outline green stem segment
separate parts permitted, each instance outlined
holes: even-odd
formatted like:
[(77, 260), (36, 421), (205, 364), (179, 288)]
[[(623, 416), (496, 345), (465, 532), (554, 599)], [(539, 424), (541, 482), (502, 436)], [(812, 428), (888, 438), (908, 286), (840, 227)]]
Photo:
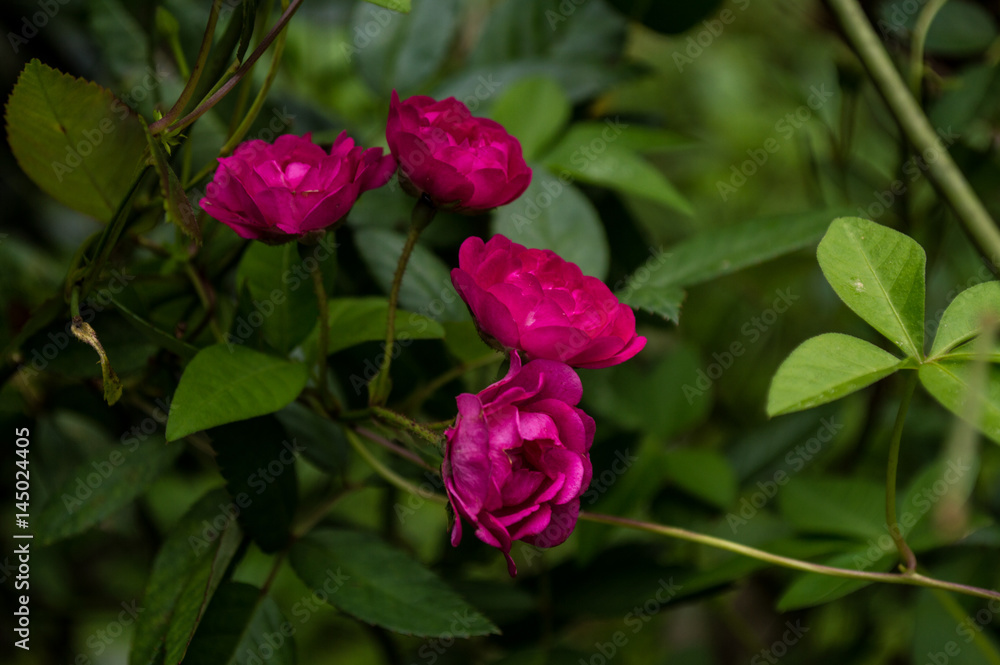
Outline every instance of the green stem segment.
[(915, 99), (920, 101), (924, 70), (924, 50), (927, 34), (934, 19), (947, 0), (929, 0), (920, 12), (915, 23), (912, 34), (910, 54), (910, 89)]
[(916, 153), (934, 155), (936, 159), (928, 160), (928, 175), (942, 196), (947, 201), (977, 248), (995, 273), (1000, 274), (1000, 230), (941, 142), (937, 134), (896, 69), (857, 0), (829, 0), (829, 4), (873, 81)]
[(327, 295), (323, 281), (324, 277), (322, 269), (312, 270), (312, 278), (319, 312), (318, 319), (317, 370), (317, 386), (325, 401), (329, 396), (327, 377), (327, 357), (329, 346), (329, 316)]
[(345, 434), (351, 446), (381, 477), (394, 486), (402, 490), (440, 504), (446, 504), (448, 499), (437, 494), (423, 492), (417, 487), (387, 467), (372, 454), (353, 431), (345, 428)]
[(440, 444), (440, 437), (435, 434), (431, 431), (412, 420), (404, 416), (386, 408), (379, 406), (373, 406), (370, 413), (379, 420), (397, 429), (406, 431), (423, 440), (436, 446)]
[(896, 511), (896, 502), (897, 486), (896, 481), (902, 434), (907, 414), (917, 383), (918, 375), (917, 371), (911, 371), (907, 378), (891, 437), (887, 469), (886, 494), (886, 521), (890, 534), (905, 567), (906, 573), (911, 574), (915, 572), (917, 564), (916, 557), (907, 543), (898, 523)]
[(221, 7), (222, 0), (214, 0), (211, 7), (207, 25), (194, 67), (180, 95), (171, 109), (161, 118), (150, 126), (154, 136), (160, 128), (168, 126), (186, 107), (194, 92), (206, 64), (213, 41), (215, 30)]
[(412, 211), (410, 228), (395, 272), (389, 296), (389, 305), (383, 359), (378, 375), (373, 380), (369, 387), (370, 405), (384, 405), (390, 391), (390, 371), (395, 341), (395, 321), (401, 284), (409, 259), (421, 233), (432, 221), (436, 213), (436, 207), (425, 194), (417, 202)]
[(801, 571), (836, 577), (940, 589), (977, 597), (1000, 600), (1000, 592), (929, 578), (917, 573), (888, 573), (868, 572), (817, 564), (771, 553), (741, 544), (675, 527), (650, 523), (614, 516), (585, 512), (580, 512), (579, 519), (587, 521), (630, 528), (688, 541), (732, 552), (776, 565)]

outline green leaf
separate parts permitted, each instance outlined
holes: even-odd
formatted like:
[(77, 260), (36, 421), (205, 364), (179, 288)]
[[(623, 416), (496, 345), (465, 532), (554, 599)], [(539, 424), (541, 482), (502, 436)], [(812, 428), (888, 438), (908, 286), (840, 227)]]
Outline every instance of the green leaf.
[(700, 232), (665, 251), (661, 249), (654, 254), (653, 258), (633, 271), (626, 285), (619, 294), (623, 302), (675, 320), (682, 293), (678, 288), (705, 282), (804, 248), (819, 240), (828, 226), (833, 212), (828, 210), (750, 220), (734, 226)]
[(773, 378), (768, 396), (767, 415), (773, 416), (802, 410), (833, 401), (863, 388), (896, 371), (906, 362), (864, 340), (838, 333), (827, 333), (807, 340), (794, 350), (778, 369)]
[(1000, 443), (1000, 366), (991, 363), (944, 360), (923, 364), (919, 370), (919, 376), (924, 388), (948, 409), (977, 428), (996, 443)]
[[(459, 22), (458, 0), (438, 0), (434, 2), (418, 2), (410, 14), (397, 14), (362, 3), (357, 5), (352, 15), (350, 30), (352, 43), (342, 43), (341, 50), (350, 62), (356, 55), (356, 66), (363, 80), (377, 93), (387, 98), (394, 89), (404, 98), (420, 90), (440, 69), (449, 53)], [(399, 11), (389, 0), (386, 4), (391, 9)]]
[(544, 159), (545, 164), (556, 173), (569, 175), (583, 182), (610, 188), (621, 193), (639, 195), (687, 215), (694, 214), (689, 202), (666, 178), (661, 172), (634, 151), (616, 141), (627, 127), (617, 119), (598, 124), (574, 125), (553, 150)]
[[(869, 580), (834, 577), (815, 573), (806, 573), (799, 576), (789, 587), (777, 602), (777, 610), (784, 612), (816, 606), (832, 602), (870, 585)], [(858, 570), (863, 563), (870, 572), (887, 572), (892, 568), (897, 557), (894, 550), (877, 550), (882, 553), (874, 562), (867, 558), (866, 550), (859, 550), (830, 557), (822, 562), (826, 565)]]
[(846, 305), (910, 357), (923, 358), (923, 341), (925, 284), (924, 280), (925, 254), (920, 245), (906, 235), (870, 221), (858, 218), (840, 218), (833, 221), (817, 250), (818, 261), (826, 279)]
[(221, 474), (226, 479), (229, 495), (241, 508), (239, 519), (244, 529), (265, 553), (275, 553), (286, 545), (290, 536), (291, 523), (297, 506), (298, 487), (295, 463), (299, 447), (295, 440), (290, 441), (282, 425), (271, 415), (239, 421), (214, 428), (209, 432)]
[(551, 78), (539, 76), (522, 79), (509, 86), (495, 103), (491, 110), (492, 119), (504, 126), (507, 131), (518, 139), (521, 145), (524, 158), (529, 163), (541, 154), (542, 150), (550, 144), (570, 119), (572, 109), (570, 101), (560, 85)]
[(343, 611), (369, 623), (387, 628), (396, 632), (424, 637), (464, 637), (500, 633), (496, 626), (469, 605), (435, 575), (405, 554), (389, 546), (373, 534), (336, 529), (316, 529), (291, 547), (290, 560), (295, 571), (311, 589), (320, 589), (332, 579), (344, 579), (344, 584), (332, 592), (328, 589), (328, 602)]
[(411, 12), (411, 0), (365, 0), (373, 4), (398, 12), (405, 13)]
[(285, 619), (277, 605), (270, 596), (261, 596), (261, 590), (249, 584), (238, 582), (227, 582), (218, 588), (206, 611), (190, 645), (188, 656), (184, 660), (184, 665), (248, 665), (265, 662), (269, 665), (293, 665), (296, 661), (293, 637), (295, 627)]
[(937, 357), (970, 340), (983, 332), (984, 324), (990, 316), (995, 320), (1000, 320), (1000, 281), (991, 281), (976, 285), (958, 294), (947, 307), (940, 320), (930, 354), (931, 357)]
[(735, 475), (732, 468), (724, 456), (714, 451), (695, 449), (677, 449), (666, 452), (665, 458), (666, 476), (686, 492), (724, 510), (730, 507), (735, 500), (738, 489)]
[(627, 286), (621, 291), (616, 294), (620, 301), (636, 309), (640, 309), (661, 317), (668, 321), (679, 322), (679, 317), (681, 306), (686, 296), (684, 289), (675, 285), (667, 285), (658, 289), (648, 288), (631, 288)]
[(21, 74), (7, 103), (5, 119), (10, 147), (21, 168), (41, 188), (59, 202), (102, 221), (109, 221), (128, 192), (135, 175), (141, 165), (146, 144), (142, 127), (133, 112), (107, 90), (93, 83), (64, 74), (35, 60), (29, 62)]
[(940, 7), (927, 33), (925, 47), (926, 52), (944, 56), (961, 58), (976, 55), (986, 50), (997, 37), (997, 26), (992, 14), (984, 8), (972, 3), (959, 0), (954, 0)]
[[(311, 275), (299, 254), (296, 243), (288, 243), (277, 246), (269, 246), (262, 243), (250, 243), (239, 264), (236, 275), (237, 285), (241, 288), (245, 285), (262, 320), (261, 328), (265, 339), (276, 350), (286, 355), (306, 338), (316, 325), (319, 311)], [(323, 255), (328, 260), (335, 256), (335, 247), (332, 234), (326, 234), (317, 249), (321, 246), (325, 248)], [(322, 269), (320, 265), (311, 265), (315, 269)], [(236, 335), (241, 334), (237, 322)]]
[(522, 196), (510, 204), (496, 209), (492, 214), (491, 233), (503, 234), (511, 240), (531, 248), (552, 250), (566, 260), (577, 264), (585, 274), (602, 280), (606, 278), (609, 264), (609, 249), (607, 239), (597, 211), (586, 196), (571, 184), (562, 182), (554, 176), (536, 168), (531, 184)]
[(87, 462), (75, 468), (68, 481), (55, 491), (34, 523), (37, 535), (42, 544), (49, 544), (85, 531), (129, 504), (147, 489), (173, 462), (182, 449), (177, 446), (166, 446), (161, 438), (154, 437), (140, 444), (136, 438), (134, 446), (122, 446), (100, 453)]
[(203, 535), (206, 522), (210, 523), (221, 514), (220, 507), (229, 504), (229, 498), (225, 491), (220, 488), (208, 492), (192, 506), (172, 529), (157, 554), (144, 590), (141, 606), (144, 610), (137, 619), (128, 662), (134, 665), (151, 665), (162, 652), (165, 638), (177, 601), (194, 569), (210, 550), (207, 546), (196, 551), (189, 540)]
[(346, 468), (348, 445), (342, 425), (321, 416), (311, 409), (298, 402), (292, 402), (275, 415), (288, 433), (298, 444), (302, 456), (319, 468), (329, 473), (339, 472)]
[[(242, 541), (242, 534), (237, 522), (230, 513), (220, 511), (209, 524), (204, 526), (201, 537), (191, 536), (188, 543), (199, 553), (205, 552), (185, 583), (175, 605), (165, 639), (165, 663), (181, 663), (210, 602), (234, 559)], [(227, 512), (234, 509), (230, 506), (226, 506)]]
[(167, 440), (172, 441), (204, 429), (277, 411), (295, 399), (306, 385), (309, 372), (304, 365), (269, 356), (237, 345), (218, 344), (204, 348), (190, 361), (183, 373), (171, 404), (166, 431)]
[(782, 515), (794, 528), (803, 533), (833, 535), (855, 539), (862, 542), (888, 534), (885, 524), (885, 489), (883, 485), (860, 478), (808, 477), (797, 476), (778, 491), (778, 502)]
[(159, 328), (135, 312), (123, 303), (121, 296), (112, 295), (111, 300), (122, 317), (137, 330), (148, 340), (154, 344), (170, 351), (185, 359), (189, 359), (198, 353), (198, 348)]
[[(460, 321), (469, 319), (468, 309), (455, 291), (451, 283), (449, 267), (428, 249), (418, 243), (413, 251), (403, 278), (399, 298), (400, 306), (417, 313), (439, 321)], [(398, 261), (405, 241), (405, 236), (394, 232), (380, 229), (364, 229), (355, 234), (355, 241), (358, 249), (373, 277), (385, 293), (389, 293)]]
[[(329, 301), (330, 342), (328, 352), (333, 353), (365, 342), (385, 340), (388, 316), (388, 299), (376, 296), (351, 298), (340, 298)], [(406, 310), (396, 310), (395, 329), (396, 340), (403, 344), (408, 344), (407, 340), (424, 339), (439, 339), (444, 337), (445, 331), (441, 324), (434, 320)], [(319, 332), (315, 331), (311, 339)]]

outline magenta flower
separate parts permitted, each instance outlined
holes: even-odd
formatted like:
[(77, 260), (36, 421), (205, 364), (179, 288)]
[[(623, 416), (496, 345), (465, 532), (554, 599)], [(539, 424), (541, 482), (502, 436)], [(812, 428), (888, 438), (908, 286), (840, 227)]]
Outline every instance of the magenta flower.
[(580, 496), (590, 484), (593, 470), (588, 455), (595, 433), (595, 421), (576, 405), (582, 397), (582, 384), (576, 373), (565, 364), (546, 360), (535, 360), (522, 365), (518, 353), (512, 353), (508, 376), (477, 394), (462, 394), (457, 397), (458, 414), (455, 425), (445, 432), (446, 442), (442, 472), (445, 488), (456, 516), (450, 541), (456, 546), (461, 540), (463, 520), (473, 525), (478, 539), (501, 550), (507, 559), (509, 575), (516, 576), (516, 567), (510, 555), (512, 542), (518, 539), (543, 548), (561, 544), (574, 529), (580, 509)]
[(438, 101), (426, 96), (413, 96), (401, 102), (393, 90), (386, 131), (386, 138), (392, 154), (400, 163), (400, 181), (406, 191), (415, 197), (425, 193), (438, 206), (473, 214), (509, 203), (521, 195), (530, 183), (532, 172), (523, 159), (520, 143), (499, 124), (491, 120), (473, 117), (466, 106), (453, 97)]
[(605, 284), (596, 278), (584, 275), (576, 264), (566, 261), (550, 250), (528, 249), (498, 234), (485, 243), (478, 237), (469, 237), (460, 248), (459, 267), (451, 272), (452, 282), (471, 312), (481, 333), (495, 346), (524, 351), (529, 357), (557, 360), (579, 368), (600, 368), (622, 363), (635, 355), (645, 346), (646, 338), (636, 334), (634, 314), (630, 307), (621, 303)]
[(363, 149), (343, 132), (336, 138), (328, 154), (311, 140), (310, 136), (282, 135), (272, 145), (260, 140), (243, 142), (230, 158), (219, 158), (219, 167), (199, 204), (204, 211), (236, 232), (241, 237), (276, 244), (296, 239), (309, 232), (329, 227), (345, 217), (361, 193), (388, 183), (397, 165), (391, 156), (383, 156), (381, 148)]

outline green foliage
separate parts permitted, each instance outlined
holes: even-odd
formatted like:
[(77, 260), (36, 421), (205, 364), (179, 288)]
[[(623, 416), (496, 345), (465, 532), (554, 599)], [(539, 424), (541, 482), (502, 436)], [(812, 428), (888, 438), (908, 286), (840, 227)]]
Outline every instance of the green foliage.
[(226, 582), (218, 588), (206, 610), (198, 629), (189, 647), (189, 655), (183, 662), (195, 665), (213, 665), (221, 663), (249, 663), (268, 655), (267, 661), (279, 665), (292, 665), (296, 662), (294, 637), (289, 631), (291, 625), (286, 621), (274, 600), (255, 586), (238, 582)]
[(23, 70), (6, 106), (7, 137), (12, 151), (25, 173), (48, 194), (65, 205), (103, 221), (109, 221), (124, 198), (140, 165), (146, 143), (141, 125), (133, 112), (107, 90), (97, 85), (62, 73), (33, 59)]
[(331, 604), (369, 623), (407, 634), (421, 636), (464, 637), (494, 633), (499, 631), (491, 622), (470, 606), (431, 572), (401, 552), (387, 545), (371, 534), (340, 529), (318, 529), (293, 545), (290, 555), (292, 566), (307, 585), (316, 590), (325, 589)]
[(296, 398), (306, 384), (309, 372), (304, 365), (265, 355), (237, 345), (218, 344), (202, 349), (188, 364), (182, 376), (171, 404), (166, 433), (167, 440), (172, 441), (204, 429), (275, 412)]

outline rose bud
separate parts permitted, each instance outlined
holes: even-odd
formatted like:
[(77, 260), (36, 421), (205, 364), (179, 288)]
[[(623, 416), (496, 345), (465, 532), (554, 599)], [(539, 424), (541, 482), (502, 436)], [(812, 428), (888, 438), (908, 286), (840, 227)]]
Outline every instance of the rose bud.
[(473, 117), (466, 106), (453, 97), (438, 101), (426, 96), (413, 96), (401, 102), (393, 90), (386, 131), (386, 138), (392, 154), (400, 164), (400, 183), (408, 193), (418, 197), (425, 193), (436, 206), (468, 214), (475, 214), (509, 203), (521, 195), (530, 183), (532, 172), (523, 159), (520, 143), (499, 124), (489, 119)]
[(528, 357), (557, 360), (578, 368), (600, 368), (622, 363), (635, 355), (645, 346), (646, 338), (636, 334), (634, 313), (630, 307), (621, 303), (603, 282), (593, 277), (583, 275), (579, 267), (549, 250), (528, 249), (498, 234), (485, 243), (478, 237), (469, 237), (460, 248), (459, 267), (451, 272), (453, 285), (468, 307), (484, 339), (497, 348), (522, 350)]
[(382, 156), (382, 148), (362, 149), (343, 131), (333, 143), (329, 155), (311, 140), (310, 133), (304, 136), (282, 135), (271, 145), (259, 139), (242, 143), (229, 158), (219, 158), (219, 167), (199, 204), (205, 212), (232, 229), (241, 237), (276, 244), (294, 240), (307, 233), (329, 227), (345, 217), (361, 193), (388, 183), (397, 165), (391, 156)]
[(454, 426), (447, 430), (442, 473), (446, 491), (456, 516), (450, 541), (456, 546), (461, 540), (464, 521), (475, 527), (476, 538), (503, 551), (512, 577), (517, 569), (510, 555), (512, 542), (518, 539), (539, 547), (551, 547), (562, 543), (574, 529), (580, 509), (580, 497), (590, 484), (593, 470), (588, 455), (595, 433), (595, 421), (576, 405), (582, 397), (582, 384), (576, 373), (565, 364), (546, 360), (535, 360), (522, 365), (518, 353), (512, 353), (508, 376), (477, 394), (462, 394), (457, 397), (458, 415)]

